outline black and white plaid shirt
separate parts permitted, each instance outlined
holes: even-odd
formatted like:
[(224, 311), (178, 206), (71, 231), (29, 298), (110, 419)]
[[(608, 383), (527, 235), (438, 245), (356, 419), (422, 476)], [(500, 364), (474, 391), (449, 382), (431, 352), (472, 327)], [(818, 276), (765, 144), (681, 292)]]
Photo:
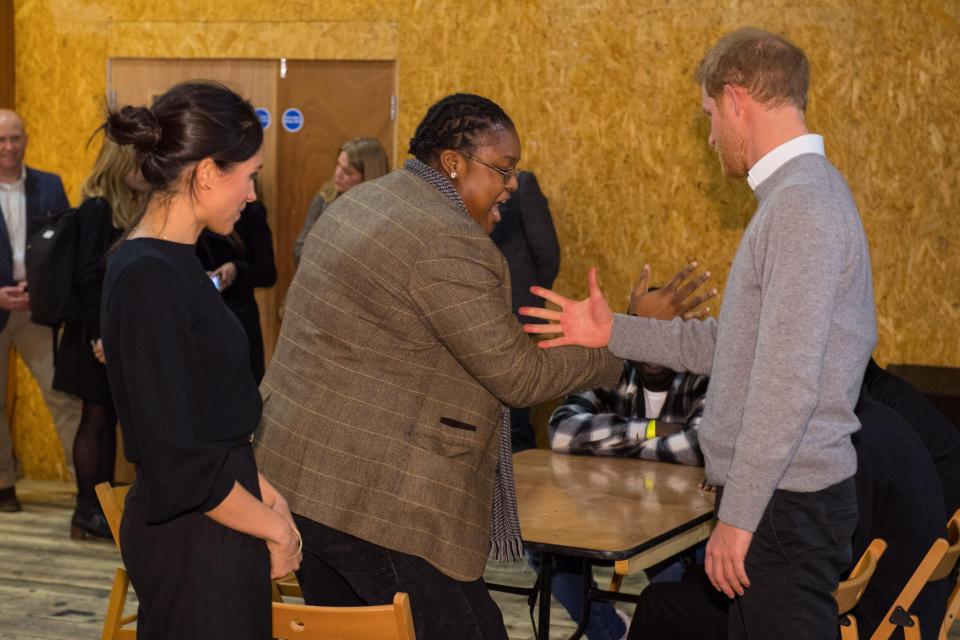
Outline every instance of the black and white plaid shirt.
[(703, 457), (698, 443), (697, 430), (704, 411), (704, 403), (709, 377), (687, 373), (677, 373), (670, 387), (659, 415), (655, 417), (658, 423), (673, 423), (681, 425), (681, 431), (665, 437), (645, 438), (649, 418), (645, 415), (646, 405), (639, 374), (631, 362), (625, 360), (623, 373), (616, 387), (595, 389), (572, 394), (552, 413), (549, 424), (549, 438), (552, 450), (562, 453), (637, 457), (693, 465), (703, 465)]

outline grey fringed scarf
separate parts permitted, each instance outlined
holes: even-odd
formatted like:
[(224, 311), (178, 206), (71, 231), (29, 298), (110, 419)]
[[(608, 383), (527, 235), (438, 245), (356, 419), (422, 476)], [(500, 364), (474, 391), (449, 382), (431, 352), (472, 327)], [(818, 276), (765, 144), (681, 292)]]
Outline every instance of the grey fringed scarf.
[[(512, 462), (510, 414), (508, 408), (503, 407), (500, 414), (498, 459), (490, 525), (491, 546), (490, 557), (499, 561), (522, 560), (523, 550), (518, 514)], [(415, 159), (404, 162), (404, 168), (425, 181), (451, 200), (467, 215), (469, 214), (459, 194), (448, 180), (439, 172), (420, 160)]]

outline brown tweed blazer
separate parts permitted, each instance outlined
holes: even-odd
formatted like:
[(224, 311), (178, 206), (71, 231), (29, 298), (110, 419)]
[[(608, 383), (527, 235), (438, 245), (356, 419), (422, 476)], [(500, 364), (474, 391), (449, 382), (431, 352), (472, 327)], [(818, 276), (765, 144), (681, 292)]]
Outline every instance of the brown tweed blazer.
[(381, 546), (422, 557), (453, 579), (468, 581), (481, 577), (490, 547), (490, 515), (498, 452), (498, 416), (501, 405), (526, 406), (585, 388), (614, 385), (623, 363), (604, 350), (573, 348), (539, 350), (512, 314), (508, 269), (504, 258), (478, 225), (437, 190), (410, 172), (399, 170), (379, 179), (361, 184), (338, 198), (315, 224), (304, 245), (301, 263), (289, 290), (279, 341), (261, 388), (264, 399), (263, 420), (254, 440), (260, 469), (288, 500), (293, 512)]

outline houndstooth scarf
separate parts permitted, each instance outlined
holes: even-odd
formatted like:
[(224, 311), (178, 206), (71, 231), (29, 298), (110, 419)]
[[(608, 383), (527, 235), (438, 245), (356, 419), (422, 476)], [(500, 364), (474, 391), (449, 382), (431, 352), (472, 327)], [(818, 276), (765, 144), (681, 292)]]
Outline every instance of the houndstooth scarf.
[[(510, 410), (502, 406), (500, 415), (499, 428), (498, 458), (490, 524), (491, 548), (490, 557), (499, 561), (521, 560), (523, 555), (523, 548), (519, 522), (512, 461)], [(461, 197), (450, 182), (438, 171), (418, 159), (405, 161), (404, 168), (425, 181), (457, 204), (464, 214), (469, 215)]]

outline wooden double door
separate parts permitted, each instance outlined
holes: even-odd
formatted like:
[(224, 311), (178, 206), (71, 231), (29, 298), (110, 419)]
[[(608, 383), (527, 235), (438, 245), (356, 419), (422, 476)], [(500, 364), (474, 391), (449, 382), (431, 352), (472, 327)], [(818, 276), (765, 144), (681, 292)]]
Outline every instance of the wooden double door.
[(353, 137), (364, 136), (378, 138), (392, 160), (395, 156), (396, 66), (394, 61), (344, 61), (225, 59), (140, 59), (119, 58), (111, 60), (108, 69), (109, 99), (118, 106), (147, 104), (175, 83), (193, 79), (215, 80), (225, 84), (247, 99), (269, 119), (264, 138), (264, 167), (261, 173), (261, 199), (267, 207), (276, 258), (278, 278), (275, 288), (256, 291), (268, 364), (279, 330), (279, 311), (294, 272), (292, 247), (302, 227), (308, 205), (322, 184), (332, 176), (340, 145)]

